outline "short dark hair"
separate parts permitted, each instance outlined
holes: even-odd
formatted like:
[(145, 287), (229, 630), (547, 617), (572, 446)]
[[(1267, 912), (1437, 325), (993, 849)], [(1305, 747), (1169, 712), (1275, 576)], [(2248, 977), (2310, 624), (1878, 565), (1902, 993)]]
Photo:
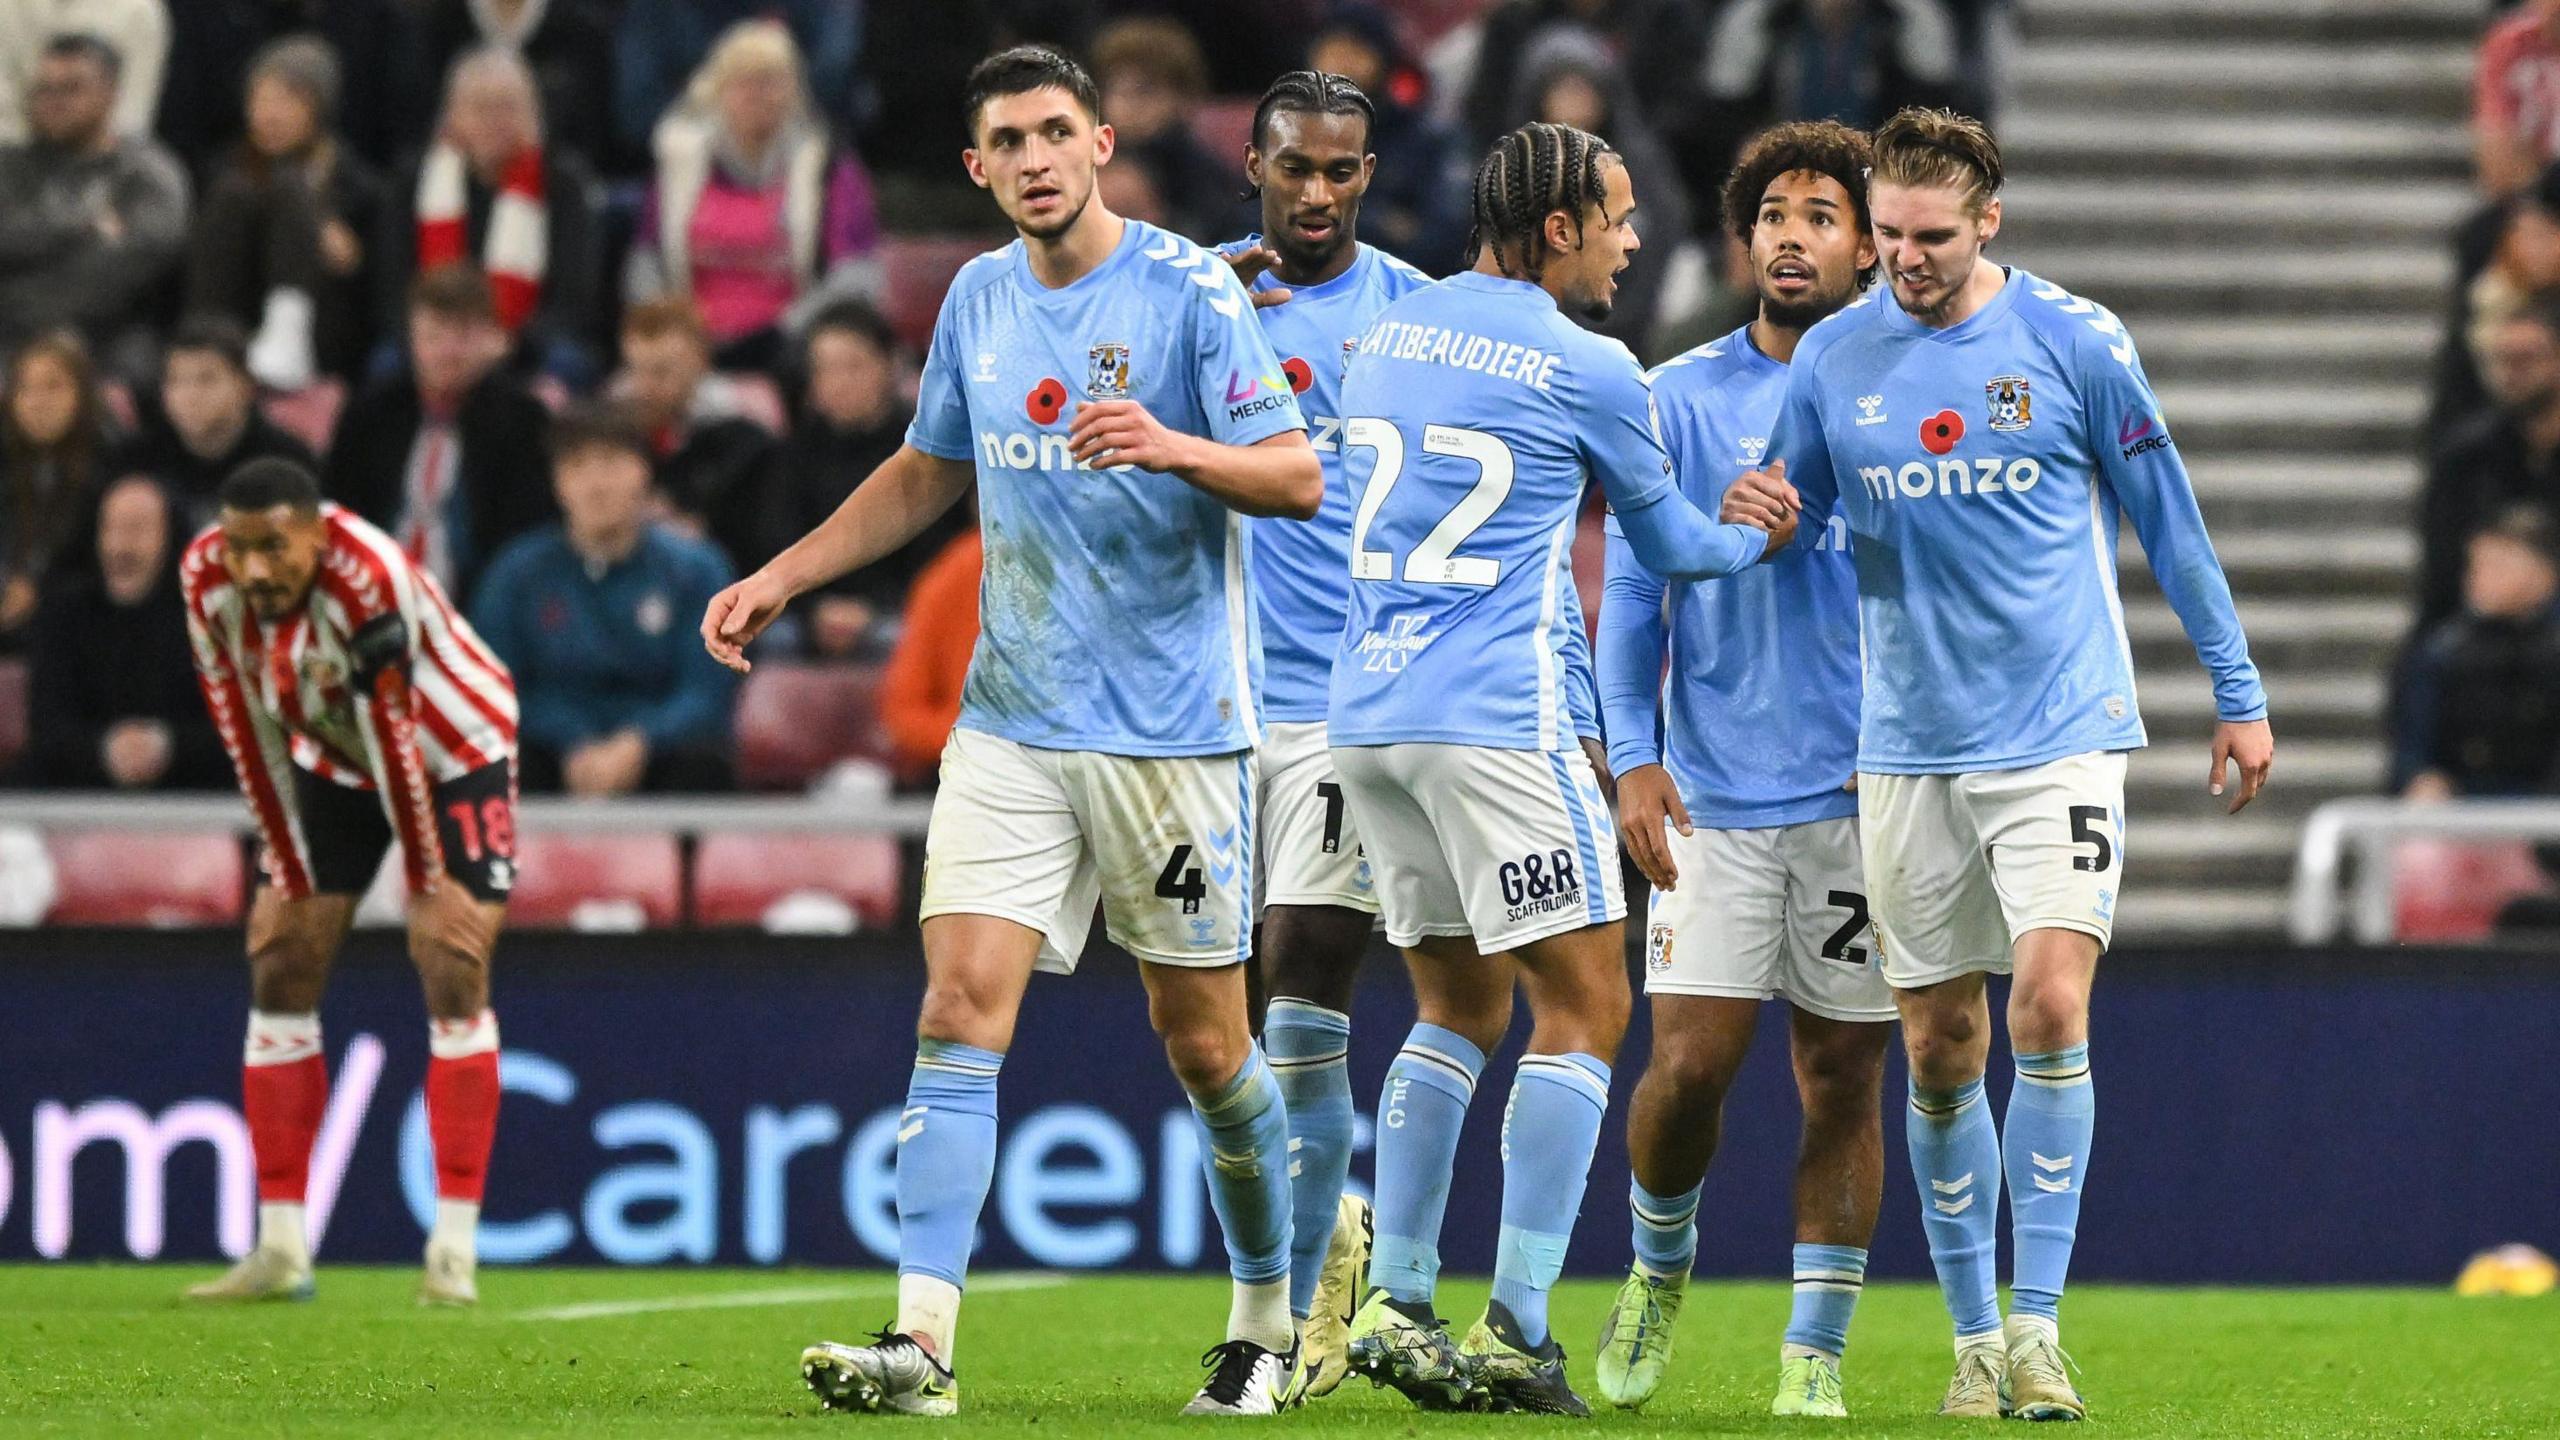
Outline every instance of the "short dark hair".
[(1859, 230), (1868, 229), (1867, 173), (1873, 166), (1873, 150), (1865, 135), (1833, 120), (1796, 121), (1771, 127), (1748, 140), (1721, 194), (1724, 217), (1731, 234), (1747, 246), (1754, 230), (1761, 201), (1772, 181), (1788, 173), (1809, 172), (1833, 179), (1849, 196)]
[(2520, 545), (2532, 552), (2547, 565), (2560, 569), (2560, 526), (2548, 510), (2529, 502), (2518, 502), (2498, 511), (2488, 523), (2475, 532), (2473, 538), (2499, 537)]
[(551, 455), (556, 464), (581, 451), (603, 449), (625, 453), (651, 466), (655, 458), (647, 429), (629, 406), (609, 401), (590, 401), (571, 405), (552, 422), (549, 435)]
[[(1572, 126), (1535, 121), (1517, 128), (1495, 143), (1477, 169), (1472, 188), (1472, 225), (1464, 262), (1471, 267), (1488, 246), (1505, 277), (1539, 280), (1543, 272), (1542, 225), (1546, 216), (1561, 209), (1572, 215), (1579, 235), (1584, 209), (1602, 203), (1604, 163), (1617, 161), (1616, 152), (1602, 139)], [(1523, 274), (1514, 277), (1504, 251), (1516, 247)]]
[(166, 355), (173, 356), (180, 352), (212, 353), (243, 378), (250, 375), (247, 358), (249, 338), (244, 327), (233, 318), (219, 313), (201, 312), (183, 318), (175, 328), (164, 349)]
[(1345, 75), (1302, 68), (1282, 74), (1266, 89), (1253, 114), (1249, 135), (1250, 143), (1257, 149), (1264, 147), (1266, 126), (1271, 116), (1280, 111), (1318, 115), (1359, 115), (1364, 121), (1364, 150), (1367, 135), (1374, 132), (1375, 112), (1372, 99)]
[(993, 53), (977, 63), (965, 78), (963, 95), (965, 115), (973, 142), (985, 106), (993, 99), (1048, 88), (1065, 89), (1091, 119), (1101, 122), (1100, 92), (1090, 73), (1073, 59), (1041, 45), (1020, 45)]
[(806, 327), (806, 339), (813, 341), (820, 332), (831, 330), (847, 332), (858, 336), (885, 354), (894, 356), (898, 352), (899, 342), (895, 328), (877, 308), (860, 298), (845, 298), (828, 304), (819, 310)]
[(707, 353), (713, 349), (713, 341), (697, 306), (687, 297), (670, 295), (653, 300), (637, 302), (625, 308), (619, 334), (626, 340), (635, 338), (652, 340), (675, 336), (685, 339)]
[(121, 83), (123, 64), (121, 53), (102, 36), (88, 32), (65, 32), (53, 36), (42, 48), (42, 57), (57, 59), (84, 59), (98, 65), (111, 85)]
[(453, 262), (427, 269), (412, 278), (407, 298), (410, 311), (423, 311), (446, 320), (497, 322), (498, 316), (494, 287), (486, 271), (466, 262)]
[(303, 513), (316, 512), (322, 499), (318, 476), (308, 467), (290, 459), (269, 456), (246, 461), (224, 478), (216, 495), (221, 508), (258, 512), (283, 504)]

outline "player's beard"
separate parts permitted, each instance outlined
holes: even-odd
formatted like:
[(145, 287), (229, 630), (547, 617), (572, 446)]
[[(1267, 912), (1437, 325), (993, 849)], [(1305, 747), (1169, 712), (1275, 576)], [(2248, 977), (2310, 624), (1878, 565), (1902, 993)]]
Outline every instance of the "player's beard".
[(1783, 300), (1763, 292), (1760, 297), (1760, 314), (1774, 326), (1800, 331), (1809, 328), (1847, 305), (1858, 289), (1853, 278), (1848, 285), (1835, 291), (1818, 291), (1798, 300)]
[(1016, 218), (1014, 222), (1019, 233), (1027, 239), (1045, 242), (1057, 239), (1070, 231), (1093, 201), (1098, 187), (1089, 182), (1081, 196), (1072, 207), (1062, 208), (1060, 218), (1037, 226), (1021, 218)]

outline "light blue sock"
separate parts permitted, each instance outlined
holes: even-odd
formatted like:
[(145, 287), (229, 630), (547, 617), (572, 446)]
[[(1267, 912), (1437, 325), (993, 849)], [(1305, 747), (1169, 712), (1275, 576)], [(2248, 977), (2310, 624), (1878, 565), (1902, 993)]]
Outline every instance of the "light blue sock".
[(1793, 1306), (1783, 1343), (1816, 1351), (1836, 1359), (1845, 1354), (1847, 1333), (1862, 1287), (1868, 1256), (1866, 1248), (1799, 1243), (1793, 1246)]
[(1654, 1195), (1639, 1182), (1631, 1181), (1630, 1202), (1633, 1219), (1633, 1250), (1638, 1265), (1650, 1274), (1666, 1280), (1686, 1276), (1694, 1262), (1698, 1240), (1695, 1219), (1703, 1184), (1671, 1198)]
[(2001, 1152), (1999, 1138), (1979, 1077), (1947, 1092), (1911, 1086), (1906, 1137), (1910, 1161), (1923, 1203), (1922, 1218), (1931, 1256), (1958, 1338), (1998, 1333), (2001, 1327), (1996, 1291), (1995, 1250)]
[(1501, 1226), (1492, 1296), (1510, 1310), (1527, 1345), (1542, 1346), (1548, 1338), (1547, 1296), (1560, 1275), (1570, 1235), (1582, 1201), (1608, 1100), (1612, 1068), (1594, 1055), (1572, 1054), (1522, 1056), (1505, 1115), (1502, 1137), (1504, 1180)]
[(1375, 1146), (1375, 1239), (1369, 1282), (1400, 1302), (1428, 1304), (1433, 1294), (1439, 1265), (1438, 1242), (1462, 1124), (1486, 1057), (1466, 1038), (1436, 1025), (1417, 1023), (1387, 1073), (1380, 1104)]
[(1349, 1019), (1345, 1014), (1294, 998), (1276, 998), (1268, 1006), (1263, 1040), (1289, 1116), (1289, 1165), (1293, 1235), (1290, 1275), (1290, 1303), (1293, 1314), (1303, 1320), (1309, 1316), (1350, 1166), (1354, 1118), (1347, 1063)]
[(2004, 1152), (2013, 1229), (2013, 1313), (2056, 1319), (2073, 1248), (2094, 1124), (2095, 1101), (2086, 1044), (2052, 1052), (2016, 1055), (2016, 1078), (2006, 1116)]
[(895, 1171), (900, 1273), (928, 1276), (957, 1286), (962, 1284), (979, 1215), (991, 1186), (997, 1150), (997, 1083), (1003, 1054), (957, 1043), (920, 1039), (899, 1130)]
[(1229, 1256), (1231, 1277), (1246, 1284), (1266, 1284), (1288, 1273), (1291, 1238), (1287, 1165), (1288, 1117), (1278, 1084), (1257, 1045), (1234, 1077), (1210, 1096), (1191, 1096), (1196, 1119), (1203, 1133), (1203, 1150), (1213, 1209), (1219, 1219)]

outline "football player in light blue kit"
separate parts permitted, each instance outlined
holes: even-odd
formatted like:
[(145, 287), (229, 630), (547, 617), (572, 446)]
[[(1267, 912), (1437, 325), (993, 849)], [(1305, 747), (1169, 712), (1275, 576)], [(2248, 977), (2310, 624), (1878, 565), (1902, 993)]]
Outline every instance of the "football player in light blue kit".
[(981, 629), (928, 832), (921, 912), (928, 981), (896, 1165), (901, 1267), (897, 1323), (873, 1346), (813, 1345), (802, 1374), (830, 1407), (947, 1415), (958, 1408), (951, 1348), (962, 1280), (994, 1166), (996, 1080), (1031, 972), (1072, 970), (1098, 899), (1110, 938), (1136, 956), (1170, 1063), (1193, 1103), (1236, 1287), (1225, 1339), (1188, 1414), (1274, 1413), (1291, 1382), (1296, 1346), (1287, 1300), (1290, 1230), (1285, 1104), (1246, 1020), (1260, 663), (1244, 515), (1314, 515), (1323, 481), (1295, 403), (1235, 274), (1212, 251), (1109, 211), (1093, 193), (1114, 146), (1089, 75), (1054, 52), (1025, 46), (983, 60), (967, 81), (971, 178), (992, 192), (1021, 238), (965, 266), (944, 298), (907, 443), (816, 530), (709, 606), (705, 643), (727, 663), (795, 596), (892, 552), (977, 486), (986, 545)]
[[(1749, 525), (1715, 525), (1682, 498), (1652, 421), (1642, 373), (1625, 347), (1582, 330), (1569, 315), (1604, 316), (1635, 241), (1633, 187), (1620, 159), (1598, 138), (1566, 126), (1533, 123), (1498, 141), (1476, 172), (1471, 269), (1392, 304), (1360, 340), (1343, 387), (1344, 482), (1354, 497), (1348, 614), (1330, 685), (1329, 734), (1347, 802), (1369, 848), (1388, 937), (1406, 953), (1422, 1017), (1388, 1073), (1378, 1127), (1374, 1296), (1352, 1324), (1352, 1368), (1431, 1406), (1476, 1404), (1586, 1415), (1567, 1381), (1546, 1312), (1589, 1172), (1628, 1010), (1616, 837), (1569, 705), (1570, 633), (1581, 629), (1567, 557), (1586, 484), (1598, 480), (1637, 555), (1656, 572), (1685, 579), (1732, 573), (1760, 560), (1773, 536)], [(1461, 1121), (1484, 1063), (1508, 1028), (1515, 982), (1525, 987), (1535, 1027), (1505, 1110), (1503, 1207), (1493, 1295), (1484, 1316), (1454, 1348), (1433, 1309), (1440, 1229)]]
[[(2125, 756), (2145, 743), (2115, 573), (2118, 519), (2127, 519), (2213, 681), (2217, 713), (2209, 789), (2223, 794), (2228, 764), (2241, 771), (2234, 812), (2266, 783), (2274, 752), (2265, 696), (2185, 470), (2128, 332), (2107, 309), (1981, 254), (2001, 222), (1999, 149), (1978, 121), (1914, 108), (1877, 131), (1869, 207), (1890, 296), (1873, 294), (1809, 331), (1795, 355), (1768, 469), (1739, 478), (1724, 502), (1728, 517), (1800, 512), (1812, 534), (1845, 516), (1858, 569), (1865, 682), (1859, 764), (1862, 841), (1877, 948), (1902, 1014), (1912, 1080), (1906, 1136), (1934, 1262), (1956, 1326), (1957, 1364), (1941, 1413), (2074, 1421), (2086, 1415), (2061, 1353), (2056, 1324), (2095, 1127), (2087, 1012), (2097, 961), (2110, 936), (2123, 860)], [(2007, 1019), (2017, 1069), (2002, 1143), (1982, 1089), (1990, 1035), (1985, 975), (2013, 972)], [(2014, 1226), (2013, 1306), (2003, 1329), (1993, 1267), (1998, 1190), (2005, 1175)]]
[[(1804, 1128), (1794, 1183), (1794, 1310), (1784, 1336), (1774, 1414), (1845, 1417), (1839, 1369), (1882, 1193), (1881, 1087), (1895, 1001), (1871, 955), (1853, 790), (1859, 710), (1856, 584), (1843, 524), (1740, 576), (1667, 586), (1643, 568), (1613, 526), (1597, 648), (1611, 768), (1618, 773), (1621, 839), (1652, 885), (1644, 978), (1654, 1041), (1628, 1115), (1634, 1262), (1611, 1310), (1596, 1368), (1602, 1396), (1621, 1407), (1643, 1406), (1661, 1385), (1697, 1244), (1701, 1184), (1717, 1148), (1724, 1099), (1750, 1047), (1765, 1000), (1786, 1000)], [(1659, 423), (1687, 496), (1712, 511), (1730, 479), (1758, 464), (1785, 391), (1789, 361), (1807, 328), (1852, 301), (1875, 268), (1864, 205), (1871, 149), (1861, 133), (1827, 120), (1778, 126), (1748, 143), (1723, 193), (1729, 228), (1750, 256), (1760, 302), (1755, 321), (1659, 366), (1650, 378)]]
[(1302, 1324), (1298, 1396), (1328, 1395), (1347, 1374), (1347, 1329), (1369, 1258), (1367, 1202), (1345, 1193), (1356, 1123), (1348, 1070), (1349, 1014), (1355, 978), (1378, 912), (1370, 868), (1334, 772), (1324, 726), (1331, 667), (1344, 622), (1353, 500), (1341, 481), (1339, 385), (1350, 347), (1388, 303), (1431, 282), (1428, 276), (1357, 237), (1360, 202), (1374, 173), (1371, 100), (1345, 76), (1300, 69), (1277, 77), (1257, 107), (1245, 156), (1246, 177), (1262, 206), (1262, 230), (1221, 250), (1244, 277), (1289, 388), (1295, 393), (1325, 472), (1325, 498), (1314, 521), (1254, 520), (1254, 586), (1264, 641), (1264, 736), (1259, 755), (1260, 961), (1268, 1003), (1262, 1037), (1289, 1114), (1293, 1232), (1290, 1308)]

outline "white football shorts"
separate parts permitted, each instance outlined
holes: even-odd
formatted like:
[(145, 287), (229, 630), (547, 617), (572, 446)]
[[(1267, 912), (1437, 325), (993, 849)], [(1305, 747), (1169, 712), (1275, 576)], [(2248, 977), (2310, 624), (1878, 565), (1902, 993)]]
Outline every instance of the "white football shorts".
[(1254, 815), (1258, 770), (1254, 751), (1199, 757), (1133, 757), (1035, 748), (986, 733), (958, 728), (946, 747), (927, 838), (920, 918), (964, 912), (1010, 919), (1045, 934), (1038, 969), (1070, 974), (1080, 958), (1098, 899), (1109, 938), (1143, 961), (1210, 968), (1249, 958), (1254, 888)]
[(1267, 722), (1260, 751), (1259, 858), (1263, 905), (1335, 906), (1375, 915), (1379, 909), (1372, 869), (1335, 770), (1324, 722)]
[(1678, 881), (1673, 891), (1655, 891), (1650, 904), (1644, 979), (1647, 994), (1712, 996), (1756, 1000), (1780, 998), (1817, 1016), (1854, 1023), (1897, 1019), (1896, 1003), (1874, 956), (1856, 819), (1842, 817), (1773, 828), (1665, 830)]

